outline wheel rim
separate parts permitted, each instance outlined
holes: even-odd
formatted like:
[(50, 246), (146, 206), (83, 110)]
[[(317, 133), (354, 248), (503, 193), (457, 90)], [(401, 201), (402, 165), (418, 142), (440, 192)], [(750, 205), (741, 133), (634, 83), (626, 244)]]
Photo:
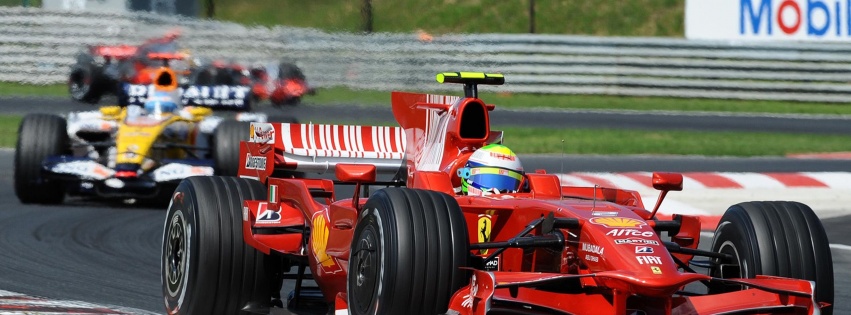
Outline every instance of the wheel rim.
[(370, 226), (364, 230), (361, 238), (354, 249), (353, 258), (353, 265), (351, 271), (354, 276), (354, 292), (350, 293), (354, 299), (353, 307), (361, 313), (367, 312), (374, 301), (378, 287), (379, 269), (379, 251), (376, 233)]
[(188, 259), (188, 253), (187, 248), (188, 242), (188, 238), (185, 220), (181, 211), (176, 211), (170, 219), (166, 242), (165, 255), (165, 263), (166, 283), (169, 295), (175, 298), (184, 286), (184, 281), (186, 273), (186, 263)]
[(743, 275), (747, 275), (748, 267), (746, 262), (742, 260), (737, 248), (731, 241), (728, 240), (723, 242), (720, 246), (718, 251), (719, 253), (731, 255), (733, 257), (733, 261), (739, 265), (739, 271), (738, 278), (743, 278)]

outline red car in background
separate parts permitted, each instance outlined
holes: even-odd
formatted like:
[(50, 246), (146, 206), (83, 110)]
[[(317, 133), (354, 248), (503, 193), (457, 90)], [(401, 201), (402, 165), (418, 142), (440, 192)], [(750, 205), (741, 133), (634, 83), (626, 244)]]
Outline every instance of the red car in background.
[(249, 66), (217, 60), (204, 62), (202, 58), (192, 57), (178, 46), (179, 33), (172, 31), (162, 37), (150, 39), (140, 45), (90, 46), (86, 51), (79, 53), (68, 77), (68, 88), (72, 99), (81, 102), (95, 104), (105, 95), (120, 95), (126, 84), (139, 85), (151, 84), (155, 71), (164, 65), (164, 59), (156, 56), (164, 54), (179, 55), (183, 58), (168, 58), (170, 67), (179, 75), (179, 82), (181, 86), (193, 85), (200, 86), (224, 85), (249, 87), (255, 102), (268, 99), (273, 105), (297, 105), (303, 96), (313, 92), (301, 70), (294, 63), (282, 62), (275, 69), (260, 65)]

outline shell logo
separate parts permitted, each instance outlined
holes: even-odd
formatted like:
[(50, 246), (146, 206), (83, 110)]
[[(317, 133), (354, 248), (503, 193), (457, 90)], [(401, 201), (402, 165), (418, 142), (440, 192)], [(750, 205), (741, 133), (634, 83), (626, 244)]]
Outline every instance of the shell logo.
[(326, 253), (327, 244), (328, 242), (329, 230), (323, 216), (318, 215), (313, 218), (313, 232), (311, 235), (313, 243), (313, 250), (317, 263), (321, 264), (324, 267), (329, 267), (335, 264), (333, 258)]
[(635, 219), (631, 218), (615, 217), (595, 217), (589, 220), (590, 222), (595, 224), (602, 225), (608, 228), (639, 228), (647, 223), (640, 220)]

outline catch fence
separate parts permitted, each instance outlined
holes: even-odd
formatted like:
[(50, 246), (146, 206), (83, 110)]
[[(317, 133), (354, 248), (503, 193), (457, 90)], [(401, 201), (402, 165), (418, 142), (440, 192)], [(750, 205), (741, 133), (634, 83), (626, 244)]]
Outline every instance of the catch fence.
[(344, 86), (356, 89), (407, 90), (447, 89), (434, 83), (434, 74), (445, 71), (485, 71), (506, 73), (507, 85), (498, 88), (482, 87), (486, 91), (573, 94), (593, 94), (834, 102), (844, 103), (851, 99), (851, 44), (825, 43), (700, 41), (672, 38), (601, 37), (523, 34), (472, 34), (435, 36), (428, 41), (417, 34), (373, 34), (329, 33), (311, 29), (284, 27), (251, 27), (234, 23), (138, 13), (121, 14), (49, 11), (37, 8), (0, 7), (0, 81), (40, 84), (64, 83), (75, 55), (89, 44), (137, 44), (175, 28), (182, 30), (181, 44), (196, 57), (272, 65), (282, 60), (294, 61), (303, 69), (312, 86)]

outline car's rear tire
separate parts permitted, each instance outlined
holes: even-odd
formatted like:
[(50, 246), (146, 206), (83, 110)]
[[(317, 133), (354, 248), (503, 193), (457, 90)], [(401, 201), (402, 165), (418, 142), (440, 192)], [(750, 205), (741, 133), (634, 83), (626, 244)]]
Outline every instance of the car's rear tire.
[(162, 290), (168, 314), (219, 314), (228, 315), (268, 309), (271, 299), (269, 281), (265, 272), (264, 255), (243, 242), (242, 215), (242, 200), (266, 200), (266, 188), (258, 181), (233, 177), (200, 176), (184, 179), (175, 191), (168, 209), (164, 230), (161, 264)]
[(432, 191), (401, 188), (387, 188), (378, 191), (369, 198), (360, 215), (352, 239), (347, 288), (348, 305), (350, 314), (441, 314), (447, 311), (449, 300), (454, 293), (468, 281), (466, 272), (460, 268), (466, 266), (469, 253), (468, 235), (464, 216), (456, 200), (445, 194)]
[(212, 141), (212, 155), (214, 162), (214, 169), (217, 175), (230, 176), (236, 176), (238, 172), (240, 159), (240, 141), (244, 141), (249, 139), (250, 122), (246, 122), (227, 120), (220, 123), (213, 132)]
[(301, 102), (301, 97), (294, 97), (284, 101), (282, 105), (294, 106), (300, 104)]
[[(833, 267), (828, 239), (820, 221), (811, 208), (802, 203), (781, 201), (771, 202), (746, 202), (731, 206), (722, 217), (713, 237), (711, 251), (734, 255), (733, 264), (739, 265), (737, 274), (722, 274), (722, 270), (716, 266), (709, 272), (716, 277), (730, 277), (753, 278), (757, 275), (768, 275), (816, 281), (816, 301), (833, 304), (834, 298)], [(833, 306), (822, 310), (822, 314), (832, 314)]]
[(23, 203), (57, 204), (63, 201), (65, 194), (65, 188), (62, 182), (46, 180), (41, 175), (43, 162), (47, 157), (60, 155), (68, 151), (70, 147), (70, 142), (67, 132), (67, 123), (65, 119), (56, 115), (44, 114), (29, 114), (23, 118), (18, 130), (18, 136), (14, 158), (14, 189), (19, 200)]
[(72, 99), (79, 102), (94, 104), (98, 103), (105, 92), (100, 72), (101, 69), (92, 65), (75, 65), (70, 73), (68, 83), (68, 89)]

